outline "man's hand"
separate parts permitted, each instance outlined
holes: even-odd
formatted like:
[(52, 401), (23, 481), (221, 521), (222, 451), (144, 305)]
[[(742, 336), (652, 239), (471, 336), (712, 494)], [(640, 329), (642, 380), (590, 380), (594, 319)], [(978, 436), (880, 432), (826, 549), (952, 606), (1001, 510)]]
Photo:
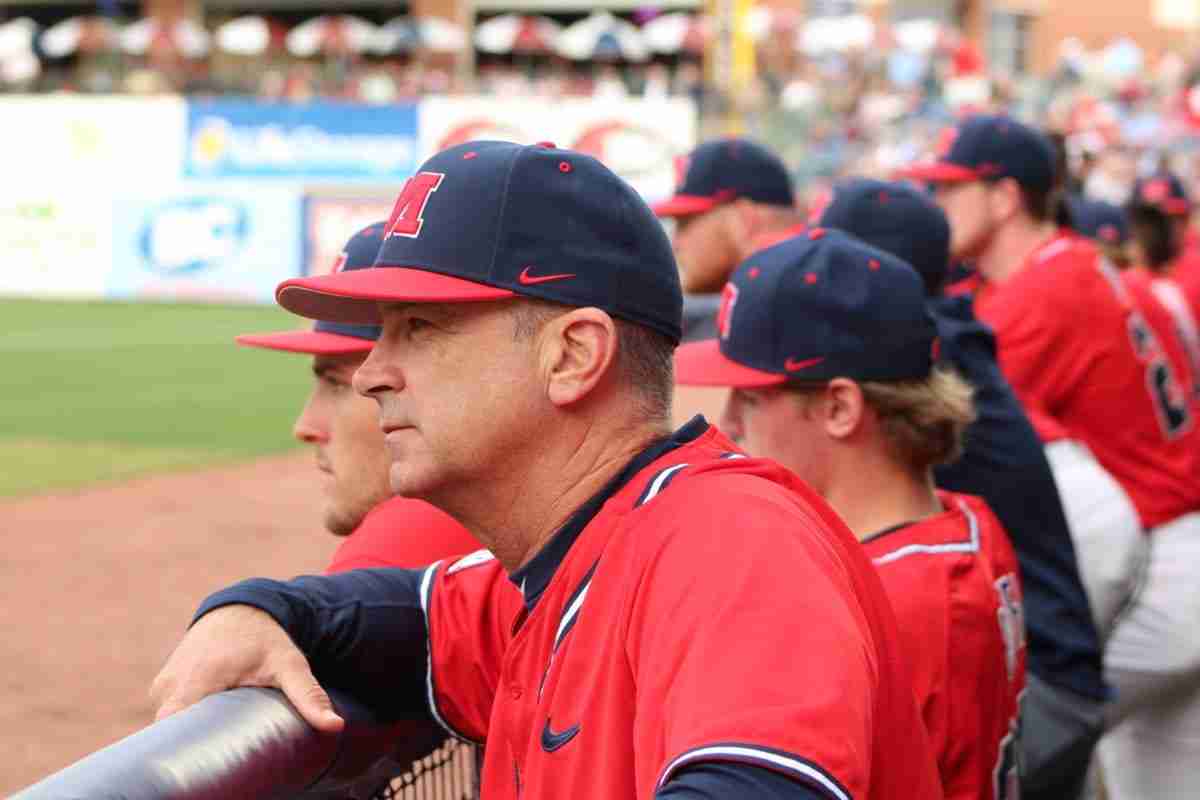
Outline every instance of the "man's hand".
[(152, 684), (149, 694), (156, 705), (156, 720), (162, 719), (191, 705), (211, 694), (242, 686), (271, 687), (281, 689), (304, 719), (318, 731), (337, 733), (345, 724), (334, 710), (331, 700), (315, 679), (306, 659), (287, 634), (269, 615), (252, 606), (232, 605), (219, 608), (205, 615), (188, 631)]

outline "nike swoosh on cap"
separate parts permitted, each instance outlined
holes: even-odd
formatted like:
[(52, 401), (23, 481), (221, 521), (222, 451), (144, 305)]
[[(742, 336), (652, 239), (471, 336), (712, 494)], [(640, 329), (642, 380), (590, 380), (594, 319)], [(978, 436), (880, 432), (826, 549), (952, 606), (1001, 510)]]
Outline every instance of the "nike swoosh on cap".
[(529, 275), (530, 267), (525, 267), (518, 277), (519, 283), (523, 285), (534, 285), (546, 282), (576, 277), (575, 273), (565, 274), (555, 274), (540, 276), (533, 276)]
[(580, 725), (576, 724), (558, 733), (553, 732), (550, 725), (550, 720), (548, 717), (541, 734), (541, 745), (543, 750), (547, 752), (553, 752), (563, 747), (575, 737), (580, 732)]
[(798, 361), (796, 361), (789, 357), (784, 364), (786, 370), (790, 372), (799, 371), (816, 365), (824, 361), (824, 357), (815, 358)]

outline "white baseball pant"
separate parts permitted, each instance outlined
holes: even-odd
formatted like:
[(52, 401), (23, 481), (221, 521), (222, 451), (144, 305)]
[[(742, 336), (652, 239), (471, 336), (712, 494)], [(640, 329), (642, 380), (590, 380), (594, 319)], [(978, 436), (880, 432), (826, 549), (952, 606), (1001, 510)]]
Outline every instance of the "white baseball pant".
[(1076, 554), (1081, 579), (1088, 597), (1096, 629), (1102, 640), (1107, 639), (1121, 610), (1129, 605), (1138, 585), (1145, 563), (1148, 544), (1135, 508), (1122, 487), (1099, 463), (1084, 443), (1073, 440), (1059, 440), (1046, 445), (1045, 450), (1060, 496)]
[(1110, 730), (1101, 741), (1098, 751), (1110, 800), (1180, 800), (1200, 797), (1200, 573), (1200, 512), (1188, 514), (1150, 531), (1149, 558), (1144, 584), (1131, 606), (1119, 619), (1105, 650), (1105, 675), (1118, 694), (1109, 714)]

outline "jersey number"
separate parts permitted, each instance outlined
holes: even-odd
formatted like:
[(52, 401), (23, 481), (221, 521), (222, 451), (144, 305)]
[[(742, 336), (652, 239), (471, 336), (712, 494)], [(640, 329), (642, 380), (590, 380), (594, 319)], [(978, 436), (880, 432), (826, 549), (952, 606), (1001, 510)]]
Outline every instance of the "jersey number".
[(419, 234), (424, 222), (423, 216), (426, 205), (431, 194), (438, 189), (444, 177), (444, 173), (421, 172), (408, 179), (397, 198), (389, 219), (386, 237), (397, 235), (415, 239)]
[(1129, 332), (1136, 354), (1145, 365), (1147, 390), (1155, 407), (1160, 427), (1167, 439), (1173, 439), (1191, 428), (1191, 417), (1188, 398), (1177, 380), (1161, 345), (1141, 315), (1135, 312), (1129, 315)]

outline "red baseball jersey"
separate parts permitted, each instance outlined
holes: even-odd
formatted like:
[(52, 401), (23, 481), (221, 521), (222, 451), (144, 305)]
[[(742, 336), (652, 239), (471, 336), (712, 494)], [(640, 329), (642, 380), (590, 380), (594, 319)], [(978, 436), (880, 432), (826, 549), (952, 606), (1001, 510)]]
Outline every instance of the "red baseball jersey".
[(1180, 287), (1188, 301), (1194, 319), (1200, 320), (1200, 243), (1195, 235), (1194, 229), (1189, 229), (1188, 239), (1183, 252), (1171, 266), (1170, 275)]
[(1151, 289), (1155, 296), (1171, 316), (1173, 323), (1186, 352), (1192, 371), (1197, 391), (1200, 391), (1200, 320), (1197, 316), (1194, 308), (1181, 284), (1172, 278), (1155, 277), (1151, 282)]
[(983, 280), (975, 293), (975, 313), (996, 332), (999, 364), (1034, 419), (1040, 414), (1059, 423), (1071, 436), (1087, 444), (1101, 464), (1125, 489), (1148, 529), (1200, 508), (1200, 435), (1189, 398), (1174, 376), (1165, 350), (1139, 310), (1133, 306), (1118, 273), (1089, 242), (1064, 232), (1037, 248), (1019, 271), (1001, 283)]
[(938, 492), (945, 510), (941, 515), (880, 533), (862, 543), (878, 570), (893, 607), (913, 675), (913, 689), (934, 750), (947, 800), (1001, 800), (1019, 797), (1016, 751), (1019, 726), (1019, 697), (1025, 686), (1025, 637), (1023, 603), (1016, 558), (1006, 532), (983, 500), (972, 496)]
[(1168, 308), (1162, 299), (1173, 297), (1170, 288), (1173, 284), (1169, 281), (1155, 278), (1149, 271), (1139, 268), (1132, 268), (1121, 272), (1121, 280), (1129, 294), (1129, 300), (1142, 316), (1162, 348), (1171, 374), (1172, 382), (1187, 398), (1191, 398), (1194, 417), (1200, 410), (1197, 406), (1197, 380), (1200, 376), (1197, 372), (1194, 350), (1189, 350), (1186, 331), (1187, 318), (1182, 318)]
[(525, 606), (509, 627), (501, 624), (509, 577), (486, 552), (426, 570), (421, 584), (430, 642), (428, 693), (434, 715), (459, 737), (486, 743), (482, 790), (490, 798), (650, 799), (660, 787), (693, 765), (715, 762), (747, 763), (780, 772), (835, 800), (942, 797), (935, 765), (913, 697), (894, 619), (881, 585), (858, 542), (820, 498), (777, 464), (743, 457), (726, 438), (698, 418), (675, 435), (673, 449), (656, 451), (575, 515), (513, 580), (521, 580)]
[(463, 526), (444, 512), (422, 501), (395, 497), (380, 504), (370, 511), (359, 526), (339, 545), (325, 573), (330, 574), (361, 568), (388, 567), (418, 568), (439, 560), (468, 553), (478, 549), (480, 544)]

